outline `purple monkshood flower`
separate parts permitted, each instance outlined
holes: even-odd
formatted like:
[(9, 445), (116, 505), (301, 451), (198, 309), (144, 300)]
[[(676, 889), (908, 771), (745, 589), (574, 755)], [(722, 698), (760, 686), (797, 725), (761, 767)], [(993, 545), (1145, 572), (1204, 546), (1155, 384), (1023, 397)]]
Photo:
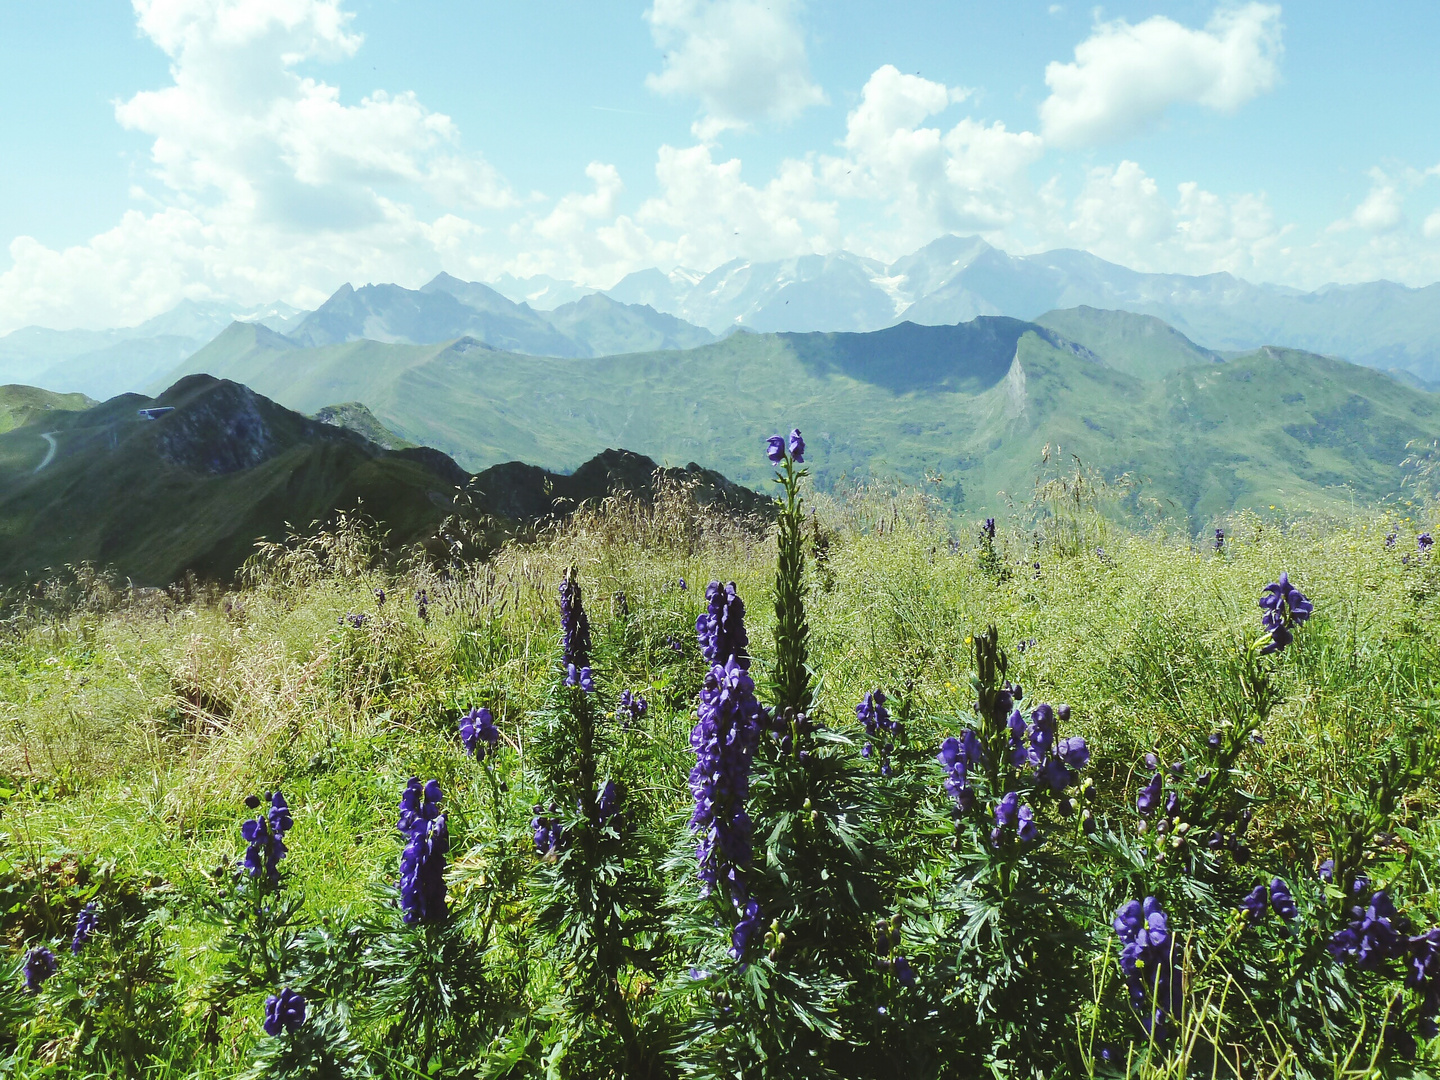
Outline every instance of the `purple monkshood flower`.
[(1027, 764), (1029, 760), (1029, 751), (1025, 744), (1026, 723), (1021, 711), (1017, 707), (1009, 715), (1007, 722), (1009, 733), (1010, 760), (1012, 765), (1018, 768)]
[(1223, 529), (1216, 528), (1214, 538), (1214, 549), (1217, 553), (1223, 550), (1225, 535)]
[(1268, 894), (1264, 885), (1257, 885), (1240, 903), (1240, 910), (1246, 913), (1252, 922), (1258, 922), (1264, 919), (1268, 912)]
[(76, 927), (71, 945), (72, 953), (78, 955), (88, 942), (98, 922), (99, 913), (97, 904), (93, 901), (86, 904), (81, 910), (77, 918)]
[[(241, 862), (246, 873), (253, 878), (264, 876), (271, 886), (278, 886), (280, 879), (278, 864), (286, 855), (288, 850), (283, 839), (284, 834), (294, 825), (284, 795), (278, 790), (268, 796), (270, 808), (265, 816), (245, 821), (241, 827), (242, 837), (248, 844)], [(259, 808), (261, 800), (256, 796), (252, 795), (246, 798), (246, 806), (253, 810)]]
[(643, 696), (627, 689), (621, 692), (615, 715), (622, 721), (622, 726), (627, 729), (636, 724), (648, 714), (648, 703)]
[(1327, 884), (1333, 884), (1335, 863), (1333, 859), (1326, 859), (1320, 865), (1317, 870), (1317, 877), (1323, 882)]
[(1021, 803), (1017, 792), (1012, 791), (1005, 794), (997, 804), (994, 810), (996, 826), (992, 831), (991, 840), (998, 846), (1001, 841), (1003, 830), (1007, 828), (1014, 828), (1020, 840), (1027, 843), (1032, 842), (1038, 838), (1038, 829), (1035, 823), (1033, 810), (1027, 805)]
[(974, 805), (975, 791), (968, 783), (968, 769), (980, 765), (983, 757), (980, 741), (973, 730), (966, 729), (960, 737), (951, 736), (944, 740), (936, 758), (946, 771), (944, 787), (962, 813), (969, 812)]
[(732, 932), (732, 946), (728, 953), (732, 959), (741, 960), (747, 952), (751, 941), (760, 927), (761, 911), (758, 901), (751, 899), (744, 906), (740, 918)]
[(1270, 654), (1281, 650), (1293, 641), (1293, 628), (1305, 622), (1313, 612), (1313, 604), (1297, 589), (1289, 581), (1287, 573), (1282, 572), (1278, 581), (1265, 586), (1264, 591), (1258, 602), (1262, 610), (1262, 628), (1270, 635), (1270, 639), (1261, 649), (1262, 654)]
[(725, 665), (733, 656), (739, 667), (748, 669), (750, 662), (748, 651), (748, 635), (744, 625), (745, 605), (739, 596), (734, 581), (722, 586), (719, 581), (711, 581), (706, 590), (707, 610), (696, 619), (696, 633), (702, 656), (711, 665)]
[(682, 577), (678, 579), (678, 587), (680, 591), (686, 591), (688, 587), (686, 580)]
[(1148, 817), (1155, 810), (1159, 803), (1162, 789), (1162, 777), (1158, 771), (1140, 792), (1137, 798), (1137, 810), (1143, 816)]
[(54, 975), (58, 969), (58, 962), (52, 952), (43, 945), (31, 949), (26, 957), (23, 968), (23, 976), (27, 992), (37, 994), (44, 982)]
[(500, 736), (498, 728), (494, 723), (491, 711), (487, 708), (473, 708), (467, 713), (462, 715), (459, 720), (459, 731), (462, 743), (467, 753), (481, 761), (497, 746)]
[(1397, 538), (1397, 532), (1392, 531), (1384, 538), (1384, 544), (1387, 549), (1395, 546)]
[(547, 815), (544, 807), (537, 803), (533, 808), (535, 816), (531, 823), (534, 836), (534, 842), (537, 854), (548, 858), (563, 848), (565, 840), (565, 836), (561, 820), (558, 816), (558, 808), (552, 801)]
[(1421, 1036), (1428, 1039), (1435, 1038), (1438, 1032), (1436, 1018), (1440, 1011), (1440, 927), (1433, 927), (1424, 934), (1408, 939), (1405, 984), (1420, 993), (1422, 999), (1418, 1011), (1418, 1031)]
[(1086, 740), (1080, 736), (1075, 736), (1061, 741), (1058, 748), (1059, 757), (1070, 769), (1083, 769), (1088, 765), (1090, 754)]
[(1122, 946), (1120, 963), (1131, 992), (1133, 1007), (1137, 1010), (1147, 1031), (1164, 1022), (1167, 1016), (1178, 1012), (1182, 1003), (1183, 989), (1174, 969), (1174, 939), (1168, 928), (1167, 918), (1158, 899), (1152, 896), (1142, 902), (1131, 900), (1117, 912), (1112, 924)]
[(448, 915), (444, 875), (450, 845), (446, 819), (440, 810), (443, 793), (439, 783), (432, 779), (422, 786), (418, 778), (411, 777), (402, 796), (397, 827), (407, 840), (400, 862), (400, 900), (404, 921), (408, 924), (442, 922)]
[(583, 604), (582, 592), (571, 567), (559, 587), (559, 596), (562, 642), (562, 667), (568, 670), (588, 667), (590, 661), (591, 639), (589, 622)]
[(789, 433), (787, 447), (790, 456), (796, 464), (803, 463), (805, 448), (804, 440), (799, 429), (795, 428)]
[(303, 996), (287, 987), (281, 990), (280, 994), (269, 996), (265, 1003), (265, 1019), (263, 1025), (265, 1032), (272, 1036), (279, 1036), (282, 1031), (292, 1033), (296, 1031), (305, 1023), (307, 1002)]
[(598, 794), (596, 801), (596, 811), (597, 823), (601, 829), (613, 824), (617, 831), (623, 829), (623, 817), (619, 809), (622, 796), (622, 790), (611, 781), (607, 780)]
[(1011, 791), (1006, 793), (996, 805), (994, 814), (997, 826), (1002, 828), (1015, 826), (1020, 806), (1018, 792)]
[(1417, 539), (1417, 547), (1422, 554), (1428, 553), (1433, 545), (1434, 541), (1430, 533), (1420, 533)]
[(788, 456), (795, 464), (802, 464), (804, 459), (805, 444), (798, 427), (790, 432), (788, 439), (777, 434), (767, 438), (767, 458), (773, 464), (778, 465), (783, 463)]
[[(1409, 921), (1397, 913), (1389, 896), (1383, 890), (1375, 892), (1365, 903), (1358, 903), (1350, 909), (1351, 919), (1348, 925), (1333, 935), (1326, 947), (1337, 960), (1355, 963), (1361, 970), (1375, 970), (1390, 961), (1403, 957), (1406, 942), (1403, 936), (1409, 929)], [(1357, 893), (1362, 894), (1368, 886), (1361, 888), (1357, 879)]]
[(751, 766), (766, 716), (756, 698), (754, 680), (732, 655), (723, 665), (713, 664), (701, 690), (696, 723), (690, 735), (690, 745), (697, 758), (689, 778), (694, 807), (689, 827), (698, 837), (696, 856), (704, 895), (719, 886), (738, 905), (745, 893), (742, 876), (752, 857), (752, 823), (744, 808), (749, 792)]
[(897, 981), (907, 988), (915, 986), (916, 978), (913, 969), (908, 960), (905, 956), (897, 954), (894, 959), (892, 969)]
[(595, 688), (592, 669), (588, 666), (577, 668), (573, 663), (567, 666), (567, 672), (564, 685), (573, 687), (578, 685), (585, 693), (593, 692)]
[(1022, 805), (1018, 811), (1017, 824), (1017, 834), (1020, 840), (1027, 843), (1032, 842), (1038, 838), (1038, 828), (1034, 820), (1033, 810), (1027, 805)]
[(1277, 877), (1271, 881), (1269, 892), (1271, 905), (1276, 914), (1288, 921), (1294, 920), (1299, 913), (1287, 883)]
[(988, 540), (993, 541), (996, 535), (996, 523), (994, 517), (986, 519), (981, 529), (983, 537)]

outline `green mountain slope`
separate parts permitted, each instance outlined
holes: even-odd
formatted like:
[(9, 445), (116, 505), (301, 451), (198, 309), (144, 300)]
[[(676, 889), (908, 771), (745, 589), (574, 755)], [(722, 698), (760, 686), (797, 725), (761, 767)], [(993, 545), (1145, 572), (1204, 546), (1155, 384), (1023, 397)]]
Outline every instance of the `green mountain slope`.
[[(621, 490), (651, 500), (656, 490), (656, 462), (628, 451), (609, 449), (566, 476), (512, 461), (471, 477), (436, 449), (417, 447), (388, 451), (349, 429), (300, 416), (240, 384), (200, 375), (185, 378), (155, 399), (126, 394), (83, 411), (48, 410), (0, 436), (0, 584), (10, 584), (68, 563), (87, 561), (114, 568), (138, 584), (164, 585), (191, 570), (206, 578), (227, 579), (263, 539), (276, 540), (355, 508), (387, 529), (392, 544), (435, 543), (436, 530), (455, 509), (455, 493), (463, 485), (482, 532), (493, 539), (568, 513), (580, 504)], [(683, 483), (701, 504), (717, 504), (732, 512), (763, 515), (771, 504), (760, 494), (740, 488), (719, 474), (693, 464), (663, 472), (664, 480)], [(0, 402), (47, 396), (45, 392), (11, 386), (0, 390)]]
[[(419, 539), (437, 521), (465, 474), (437, 453), (387, 453), (348, 431), (307, 420), (236, 384), (197, 376), (182, 381), (155, 400), (127, 394), (83, 412), (60, 413), (0, 435), (0, 580), (83, 560), (112, 565), (141, 584), (165, 584), (190, 569), (205, 576), (226, 577), (248, 556), (257, 538), (283, 539), (289, 523), (302, 527), (359, 504), (388, 525), (397, 540)], [(146, 421), (136, 410), (154, 405), (174, 410)], [(52, 432), (56, 453), (50, 459), (41, 427)]]
[(388, 346), (366, 341), (284, 355), (257, 349), (201, 350), (193, 366), (244, 381), (298, 409), (313, 409), (342, 398), (363, 401), (386, 426), (413, 440), (438, 447), (472, 469), (515, 457), (551, 468), (570, 468), (605, 446), (627, 445), (662, 460), (704, 460), (745, 484), (760, 487), (770, 474), (758, 447), (766, 435), (799, 424), (813, 447), (817, 483), (879, 474), (921, 484), (967, 514), (1000, 507), (1009, 494), (1027, 494), (1043, 448), (1058, 446), (1111, 475), (1128, 471), (1147, 482), (1147, 491), (1197, 527), (1217, 512), (1240, 506), (1339, 507), (1396, 491), (1405, 439), (1440, 435), (1440, 400), (1372, 370), (1307, 354), (1272, 350), (1220, 365), (1208, 361), (1155, 380), (1123, 371), (1136, 354), (1109, 362), (1049, 329), (1011, 319), (983, 317), (959, 326), (898, 326), (867, 334), (740, 334), (697, 349), (584, 359), (556, 359), (503, 353), (465, 339), (443, 346)]
[(0, 434), (30, 422), (42, 420), (46, 413), (54, 411), (75, 411), (89, 408), (96, 404), (93, 400), (80, 393), (61, 394), (29, 386), (12, 384), (0, 386)]
[(413, 448), (416, 444), (406, 441), (384, 427), (374, 416), (365, 405), (359, 402), (347, 402), (324, 407), (313, 414), (312, 419), (351, 431), (362, 436), (383, 449), (394, 450)]
[(1107, 365), (1146, 380), (1158, 380), (1186, 366), (1221, 362), (1219, 355), (1196, 344), (1160, 319), (1153, 316), (1081, 306), (1076, 308), (1051, 311), (1036, 318), (1036, 323), (1088, 348), (1103, 358)]

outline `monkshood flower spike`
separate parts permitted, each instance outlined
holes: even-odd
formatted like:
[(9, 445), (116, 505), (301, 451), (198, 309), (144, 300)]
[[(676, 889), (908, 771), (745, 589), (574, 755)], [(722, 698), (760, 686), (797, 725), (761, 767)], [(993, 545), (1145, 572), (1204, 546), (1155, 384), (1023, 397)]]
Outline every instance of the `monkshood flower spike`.
[(713, 665), (701, 691), (696, 723), (689, 740), (697, 761), (689, 777), (694, 806), (689, 829), (698, 836), (696, 855), (704, 896), (720, 887), (738, 906), (747, 894), (742, 877), (752, 858), (752, 824), (744, 806), (749, 794), (751, 768), (764, 722), (764, 713), (756, 698), (753, 678), (731, 658), (723, 666)]
[(58, 960), (48, 948), (41, 946), (30, 949), (26, 957), (23, 968), (23, 975), (26, 991), (32, 994), (37, 994), (44, 983), (58, 971)]
[(71, 945), (72, 953), (78, 955), (88, 942), (97, 924), (99, 913), (97, 904), (93, 901), (84, 905), (77, 918), (76, 927)]
[(478, 761), (483, 762), (488, 754), (494, 751), (500, 738), (499, 730), (494, 722), (492, 712), (487, 708), (473, 708), (459, 718), (459, 731), (462, 743), (467, 753)]
[(399, 889), (404, 921), (408, 924), (443, 922), (448, 914), (444, 876), (449, 845), (448, 826), (440, 808), (443, 794), (439, 783), (432, 779), (422, 786), (418, 778), (410, 778), (401, 800), (397, 829), (408, 839), (401, 857)]
[(270, 995), (265, 1001), (265, 1019), (263, 1025), (265, 1032), (273, 1037), (278, 1036), (283, 1032), (294, 1033), (305, 1023), (307, 1003), (303, 996), (287, 987), (277, 995)]
[(734, 582), (723, 585), (717, 581), (710, 581), (706, 591), (707, 610), (696, 619), (696, 634), (702, 655), (710, 665), (723, 665), (733, 657), (739, 667), (748, 669), (750, 662), (748, 651), (748, 635), (744, 626), (745, 607)]
[(1175, 940), (1168, 927), (1168, 919), (1157, 897), (1151, 896), (1142, 901), (1130, 900), (1115, 914), (1112, 925), (1122, 946), (1120, 964), (1131, 992), (1132, 1006), (1138, 1013), (1147, 1032), (1152, 1031), (1181, 1009), (1184, 988), (1175, 970), (1174, 956)]
[(584, 608), (581, 590), (576, 580), (575, 567), (569, 567), (559, 587), (562, 645), (562, 665), (566, 671), (588, 669), (590, 662), (591, 638), (589, 621)]
[[(288, 852), (283, 837), (294, 824), (283, 794), (277, 790), (268, 796), (270, 807), (266, 815), (245, 821), (242, 825), (242, 837), (247, 843), (247, 849), (242, 859), (242, 864), (246, 873), (253, 878), (263, 877), (272, 887), (278, 885), (280, 878), (278, 865)], [(262, 805), (259, 797), (252, 795), (246, 798), (246, 806), (254, 811)]]
[(1280, 651), (1294, 640), (1293, 629), (1307, 620), (1313, 612), (1313, 604), (1297, 589), (1289, 581), (1287, 573), (1282, 572), (1278, 582), (1267, 584), (1258, 602), (1262, 612), (1262, 627), (1268, 636), (1260, 650), (1262, 654), (1271, 654)]

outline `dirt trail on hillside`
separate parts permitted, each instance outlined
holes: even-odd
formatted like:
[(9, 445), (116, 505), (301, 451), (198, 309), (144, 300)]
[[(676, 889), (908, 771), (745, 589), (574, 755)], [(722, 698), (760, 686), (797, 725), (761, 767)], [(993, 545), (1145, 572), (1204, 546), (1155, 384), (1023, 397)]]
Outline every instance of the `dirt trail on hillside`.
[(51, 463), (57, 451), (57, 443), (54, 437), (57, 432), (41, 433), (41, 438), (47, 442), (48, 448), (46, 455), (34, 471), (38, 473)]

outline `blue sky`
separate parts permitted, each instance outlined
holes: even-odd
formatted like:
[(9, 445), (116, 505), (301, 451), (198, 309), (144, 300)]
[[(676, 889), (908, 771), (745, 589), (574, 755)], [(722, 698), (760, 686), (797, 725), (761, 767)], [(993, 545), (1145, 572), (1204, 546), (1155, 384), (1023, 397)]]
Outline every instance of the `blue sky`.
[(710, 268), (732, 257), (768, 259), (843, 248), (888, 261), (947, 231), (978, 234), (1015, 253), (1070, 245), (1144, 270), (1234, 274), (1302, 286), (1385, 277), (1418, 286), (1440, 278), (1440, 9), (1422, 1), (1379, 6), (1164, 3), (1105, 5), (755, 0), (518, 3), (468, 0), (0, 0), (0, 87), (11, 104), (0, 120), (0, 333), (20, 325), (99, 326), (137, 322), (187, 297), (314, 304), (345, 280), (420, 283), (442, 268), (471, 279), (544, 272), (602, 287), (640, 266)]

